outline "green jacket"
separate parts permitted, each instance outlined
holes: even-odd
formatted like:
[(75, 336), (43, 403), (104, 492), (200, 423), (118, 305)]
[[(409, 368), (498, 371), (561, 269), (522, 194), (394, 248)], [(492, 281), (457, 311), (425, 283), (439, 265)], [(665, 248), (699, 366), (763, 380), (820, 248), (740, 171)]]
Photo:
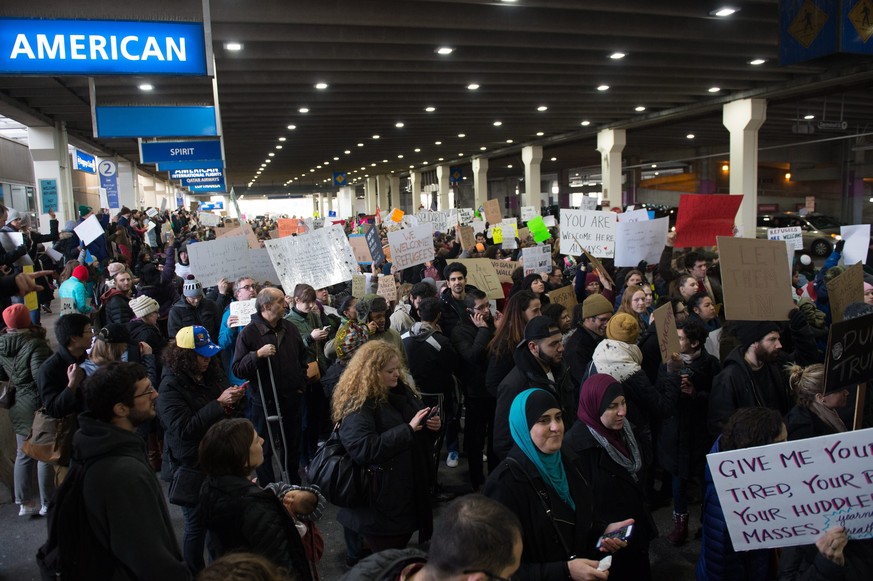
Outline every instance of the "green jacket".
[(318, 361), (320, 372), (325, 373), (330, 364), (324, 353), (324, 344), (328, 341), (314, 341), (311, 336), (312, 330), (323, 328), (318, 311), (311, 312), (304, 316), (293, 309), (284, 317), (295, 326), (303, 339), (307, 354), (307, 362)]
[(47, 341), (30, 330), (9, 330), (0, 337), (0, 377), (10, 380), (16, 387), (15, 403), (9, 411), (11, 421), (16, 434), (27, 436), (30, 432), (35, 413), (41, 404), (35, 378), (40, 367), (51, 355), (51, 350)]

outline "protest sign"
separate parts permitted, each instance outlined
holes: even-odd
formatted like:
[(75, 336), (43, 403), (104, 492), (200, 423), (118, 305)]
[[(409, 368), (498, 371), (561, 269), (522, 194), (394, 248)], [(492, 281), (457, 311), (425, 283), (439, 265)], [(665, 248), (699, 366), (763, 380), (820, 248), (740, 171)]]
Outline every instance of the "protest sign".
[(768, 240), (785, 240), (793, 254), (794, 251), (803, 250), (802, 229), (798, 226), (793, 227), (775, 228), (768, 229)]
[(253, 230), (251, 226), (246, 222), (242, 222), (240, 227), (242, 231), (246, 237), (250, 249), (260, 249), (261, 247), (260, 242)]
[(358, 263), (367, 265), (372, 264), (372, 257), (365, 236), (362, 234), (350, 234), (348, 237), (354, 255)]
[(493, 199), (485, 201), (484, 206), (485, 220), (490, 224), (498, 224), (502, 219), (502, 214), (499, 201), (500, 200)]
[(255, 304), (257, 299), (252, 299), (244, 301), (234, 301), (229, 304), (230, 316), (235, 316), (239, 318), (236, 324), (232, 325), (234, 327), (244, 327), (250, 323), (252, 315), (257, 312)]
[(418, 219), (419, 224), (430, 223), (433, 225), (433, 231), (445, 232), (455, 223), (449, 224), (449, 213), (441, 211), (427, 211), (418, 213), (414, 216)]
[(591, 255), (599, 257), (612, 258), (615, 252), (616, 214), (608, 211), (598, 211), (561, 209), (561, 253), (568, 255), (580, 255), (584, 247)]
[(62, 316), (71, 314), (78, 313), (76, 308), (74, 299), (70, 298), (65, 298), (61, 297), (60, 300), (60, 310), (59, 317)]
[(388, 233), (388, 237), (392, 258), (392, 263), (398, 270), (434, 260), (433, 231), (433, 223), (423, 223), (418, 226)]
[[(39, 303), (36, 291), (26, 293), (24, 299), (24, 303), (28, 311), (39, 310)], [(34, 272), (34, 268), (32, 264), (22, 266), (22, 272), (30, 274)]]
[(643, 209), (633, 210), (631, 205), (625, 212), (616, 214), (618, 223), (631, 223), (635, 222), (648, 221), (650, 218), (647, 210)]
[(462, 225), (470, 225), (474, 218), (474, 212), (472, 208), (459, 208), (458, 211), (460, 221)]
[(556, 225), (556, 220), (554, 215), (546, 215), (548, 216), (543, 216), (543, 222), (545, 227), (550, 228), (555, 227)]
[(582, 202), (580, 208), (583, 210), (588, 210), (593, 211), (597, 210), (598, 203), (596, 198), (586, 195), (582, 196)]
[(383, 297), (390, 302), (397, 301), (397, 288), (396, 281), (393, 275), (380, 275), (378, 278), (377, 294)]
[(578, 304), (574, 287), (571, 285), (567, 285), (553, 290), (548, 293), (549, 298), (552, 303), (561, 304), (572, 314), (574, 307)]
[(675, 247), (710, 246), (716, 244), (716, 237), (733, 235), (736, 214), (743, 200), (742, 195), (694, 194), (682, 194), (677, 215)]
[(537, 215), (536, 208), (533, 206), (521, 206), (521, 221), (526, 222), (532, 219)]
[(680, 353), (681, 350), (672, 303), (668, 302), (653, 312), (654, 320), (660, 352), (663, 363), (669, 361), (674, 353)]
[(160, 212), (163, 213), (167, 208), (168, 201), (167, 198), (162, 198), (161, 203)]
[(473, 249), (476, 243), (475, 240), (475, 235), (472, 227), (468, 226), (461, 226), (458, 232), (462, 248), (465, 250)]
[(837, 322), (843, 321), (845, 308), (852, 302), (864, 302), (863, 281), (864, 273), (862, 265), (858, 263), (848, 267), (845, 271), (826, 283), (830, 306), (832, 321)]
[(149, 208), (146, 212), (147, 216), (150, 218), (154, 218), (159, 212), (159, 210), (155, 208)]
[(493, 265), (491, 260), (483, 258), (475, 259), (461, 259), (456, 261), (465, 265), (467, 269), (467, 283), (477, 288), (486, 294), (487, 299), (501, 299), (505, 298), (497, 273)]
[(156, 222), (147, 219), (145, 222), (146, 227), (146, 231), (149, 232), (154, 229), (157, 225)]
[(193, 214), (194, 213), (198, 210), (200, 202), (198, 201), (191, 201), (189, 204), (189, 212)]
[(323, 288), (350, 280), (354, 274), (358, 272), (358, 266), (350, 245), (341, 226), (333, 225), (312, 231), (305, 237), (286, 237), (265, 242), (271, 260), (285, 290), (291, 292), (298, 283), (307, 283), (318, 289)]
[(652, 220), (635, 221), (627, 222), (619, 220), (616, 226), (615, 261), (616, 266), (631, 266), (635, 267), (643, 260), (651, 264), (657, 264), (666, 243), (669, 224), (669, 219), (665, 217)]
[(860, 224), (856, 225), (841, 226), (841, 236), (845, 241), (842, 253), (843, 262), (846, 266), (860, 262), (866, 263), (870, 242), (870, 224)]
[(806, 196), (805, 199), (805, 209), (809, 212), (815, 212), (815, 196)]
[(485, 220), (474, 219), (471, 223), (471, 227), (473, 228), (474, 233), (478, 234), (481, 233), (485, 233), (486, 231)]
[(537, 245), (539, 246), (527, 247), (522, 250), (522, 261), (525, 276), (532, 273), (550, 274), (552, 269), (551, 250), (551, 245)]
[(98, 219), (92, 214), (85, 220), (75, 227), (74, 231), (82, 242), (87, 245), (94, 241), (100, 236), (104, 234), (104, 231)]
[(521, 265), (519, 261), (509, 261), (492, 259), (491, 262), (493, 267), (494, 267), (500, 282), (512, 283), (512, 272)]
[(198, 217), (201, 224), (206, 227), (214, 227), (218, 226), (221, 222), (221, 218), (217, 215), (209, 212), (199, 212)]
[(403, 217), (405, 213), (401, 210), (397, 208), (394, 208), (389, 216), (389, 220), (399, 223), (401, 222)]
[[(13, 252), (25, 243), (22, 232), (0, 232), (0, 243), (5, 251), (8, 253)], [(16, 266), (32, 265), (33, 261), (27, 253), (26, 253), (13, 263)]]
[(266, 248), (249, 248), (249, 266), (245, 275), (249, 276), (258, 283), (270, 282), (274, 285), (280, 285), (281, 281), (270, 259), (269, 253)]
[(362, 274), (355, 274), (352, 278), (352, 296), (359, 299), (365, 296), (366, 292), (365, 288), (366, 284), (366, 277)]
[(517, 236), (519, 240), (523, 242), (529, 238), (530, 236), (530, 232), (529, 228), (525, 227), (518, 229), (518, 234)]
[(794, 307), (791, 293), (792, 289), (784, 241), (775, 241), (717, 236), (726, 315), (729, 320), (779, 321), (788, 319), (788, 314)]
[(46, 253), (53, 261), (58, 262), (64, 259), (63, 254), (55, 250), (50, 246), (46, 246)]
[(369, 252), (373, 262), (374, 262), (378, 265), (385, 262), (385, 256), (383, 252), (380, 237), (376, 227), (372, 227), (366, 230), (364, 235)]
[(494, 226), (489, 229), (489, 235), (492, 240), (496, 244), (502, 244), (503, 240), (503, 229), (499, 226)]
[(829, 391), (847, 387), (873, 379), (873, 313), (864, 316), (835, 323), (830, 327), (827, 352), (825, 354), (825, 390)]
[(230, 236), (206, 242), (201, 242), (187, 245), (191, 271), (199, 280), (205, 288), (214, 285), (223, 278), (232, 280), (247, 273), (250, 259), (248, 246), (245, 238), (237, 236)]
[(281, 238), (301, 233), (300, 219), (294, 218), (281, 218), (277, 220), (278, 233), (278, 237)]
[(734, 549), (740, 551), (813, 544), (824, 531), (833, 526), (844, 526), (850, 540), (873, 538), (873, 495), (871, 489), (873, 474), (869, 461), (873, 451), (873, 428), (762, 446), (709, 454), (707, 460)]

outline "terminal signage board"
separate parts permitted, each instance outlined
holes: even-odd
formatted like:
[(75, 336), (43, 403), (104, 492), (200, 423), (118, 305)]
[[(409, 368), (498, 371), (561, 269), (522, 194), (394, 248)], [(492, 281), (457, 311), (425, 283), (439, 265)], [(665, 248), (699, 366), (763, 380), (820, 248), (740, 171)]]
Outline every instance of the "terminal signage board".
[(202, 23), (86, 20), (0, 19), (0, 74), (73, 75), (208, 75), (207, 52)]
[(85, 153), (75, 148), (72, 153), (74, 169), (80, 171), (93, 174), (97, 174), (97, 164), (96, 157)]
[(182, 185), (187, 188), (193, 193), (223, 192), (227, 190), (225, 181), (223, 177), (213, 181), (202, 181), (189, 183), (185, 183), (189, 180), (182, 180)]
[(224, 164), (223, 160), (217, 159), (216, 160), (194, 161), (159, 162), (157, 165), (157, 171), (162, 172), (164, 171), (171, 172), (175, 170), (186, 169), (208, 169), (215, 168), (222, 169), (224, 168)]
[(140, 157), (142, 163), (186, 162), (221, 159), (221, 145), (219, 140), (181, 141), (140, 142)]
[(189, 180), (193, 178), (201, 179), (208, 178), (223, 178), (223, 171), (221, 168), (212, 167), (208, 168), (200, 168), (178, 169), (170, 171), (169, 174), (170, 179), (177, 180)]
[(95, 137), (113, 138), (138, 137), (175, 137), (184, 136), (197, 137), (218, 136), (217, 125), (214, 106), (156, 106), (152, 107), (136, 106), (129, 107), (119, 106), (96, 106), (95, 111)]

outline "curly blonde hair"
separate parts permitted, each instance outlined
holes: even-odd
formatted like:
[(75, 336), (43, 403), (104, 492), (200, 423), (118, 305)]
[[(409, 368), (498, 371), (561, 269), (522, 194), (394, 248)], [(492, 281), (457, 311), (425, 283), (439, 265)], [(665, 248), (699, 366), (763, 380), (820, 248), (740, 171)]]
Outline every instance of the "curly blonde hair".
[(374, 398), (378, 401), (387, 401), (388, 388), (383, 385), (379, 376), (380, 371), (386, 367), (394, 357), (399, 361), (400, 381), (407, 385), (416, 397), (420, 395), (398, 349), (392, 344), (379, 340), (373, 340), (366, 343), (359, 348), (348, 364), (335, 389), (332, 399), (332, 421), (337, 422), (362, 408), (367, 399)]

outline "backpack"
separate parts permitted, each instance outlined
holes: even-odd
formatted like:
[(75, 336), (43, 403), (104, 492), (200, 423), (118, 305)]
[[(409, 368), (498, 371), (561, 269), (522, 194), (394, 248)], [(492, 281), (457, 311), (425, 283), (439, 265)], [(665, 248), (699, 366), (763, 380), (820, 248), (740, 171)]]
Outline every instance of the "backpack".
[(100, 456), (91, 459), (86, 463), (76, 462), (72, 464), (66, 477), (56, 491), (49, 504), (47, 515), (48, 539), (38, 550), (36, 558), (43, 581), (69, 581), (110, 579), (116, 567), (115, 561), (110, 552), (98, 539), (88, 519), (88, 513), (84, 497), (84, 482), (86, 471)]

